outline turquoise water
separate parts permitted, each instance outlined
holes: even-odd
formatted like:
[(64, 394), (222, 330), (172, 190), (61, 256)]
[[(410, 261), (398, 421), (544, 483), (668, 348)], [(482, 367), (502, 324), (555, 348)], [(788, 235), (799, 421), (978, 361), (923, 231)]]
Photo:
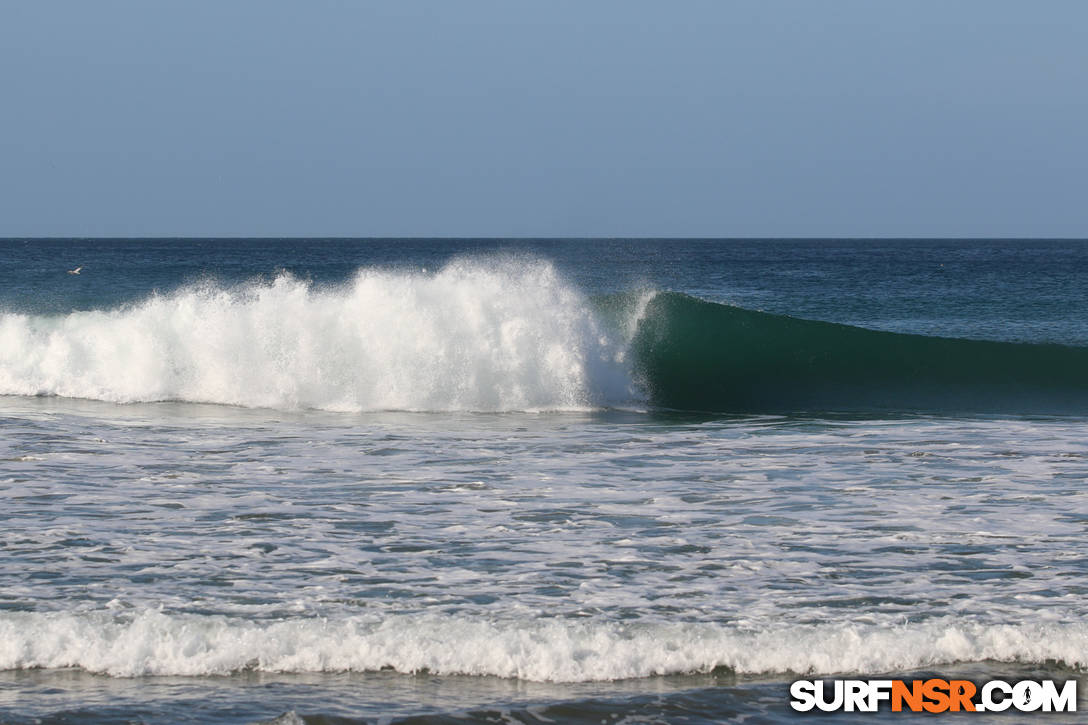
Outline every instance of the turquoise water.
[(1068, 241), (745, 241), (7, 240), (0, 250), (0, 481), (7, 523), (0, 531), (0, 720), (18, 722), (492, 721), (713, 722), (742, 715), (761, 722), (790, 721), (787, 685), (798, 673), (1080, 677), (1088, 658), (1088, 562), (1081, 545), (1088, 510), (1085, 377), (1088, 244)]

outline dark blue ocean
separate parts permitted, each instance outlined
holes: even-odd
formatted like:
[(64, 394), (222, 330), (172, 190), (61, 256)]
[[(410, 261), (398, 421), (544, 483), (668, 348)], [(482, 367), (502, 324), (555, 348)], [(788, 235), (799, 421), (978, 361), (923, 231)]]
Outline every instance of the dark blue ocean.
[[(0, 248), (0, 723), (790, 722), (788, 684), (799, 677), (855, 676), (1079, 679), (1083, 697), (1088, 663), (1088, 491), (1088, 240), (678, 240), (8, 239)], [(866, 716), (838, 715), (821, 720), (863, 722)]]

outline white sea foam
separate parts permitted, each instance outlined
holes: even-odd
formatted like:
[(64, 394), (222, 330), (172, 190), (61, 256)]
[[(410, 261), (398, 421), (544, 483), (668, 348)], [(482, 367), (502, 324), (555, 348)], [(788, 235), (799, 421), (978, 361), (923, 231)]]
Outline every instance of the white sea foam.
[(116, 676), (226, 674), (246, 669), (271, 672), (374, 671), (385, 667), (406, 673), (428, 671), (437, 674), (485, 675), (551, 682), (598, 681), (706, 671), (725, 666), (742, 673), (881, 673), (966, 661), (990, 660), (1041, 663), (1052, 659), (1075, 667), (1088, 665), (1088, 626), (1079, 624), (991, 625), (944, 620), (891, 627), (852, 624), (792, 625), (768, 631), (742, 631), (714, 624), (622, 624), (553, 619), (515, 622), (441, 615), (402, 615), (260, 622), (213, 616), (169, 615), (152, 609), (125, 616), (112, 613), (0, 613), (0, 670), (73, 667)]
[(434, 274), (362, 269), (350, 284), (325, 290), (286, 275), (267, 283), (228, 289), (211, 285), (154, 297), (119, 310), (76, 312), (58, 317), (0, 314), (0, 394), (60, 396), (122, 402), (177, 400), (259, 407), (343, 410), (565, 410), (590, 408), (630, 398), (630, 385), (622, 364), (622, 345), (599, 326), (582, 293), (564, 281), (551, 264), (538, 260), (493, 259), (456, 261)]

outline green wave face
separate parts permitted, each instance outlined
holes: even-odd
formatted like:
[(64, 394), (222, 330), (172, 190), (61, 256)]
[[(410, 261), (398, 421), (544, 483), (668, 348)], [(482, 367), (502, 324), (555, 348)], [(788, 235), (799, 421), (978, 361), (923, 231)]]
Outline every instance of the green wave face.
[(875, 331), (839, 324), (804, 320), (707, 302), (677, 293), (661, 293), (650, 301), (631, 344), (634, 373), (657, 407), (716, 412), (897, 411), (1058, 414), (1088, 414), (1088, 348), (953, 339)]

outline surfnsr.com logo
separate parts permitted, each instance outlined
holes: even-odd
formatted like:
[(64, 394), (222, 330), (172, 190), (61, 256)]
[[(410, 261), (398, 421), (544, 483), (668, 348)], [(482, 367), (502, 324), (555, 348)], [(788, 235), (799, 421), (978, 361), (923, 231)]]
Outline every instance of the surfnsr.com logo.
[(1059, 684), (1052, 680), (1023, 680), (1014, 682), (991, 680), (978, 685), (968, 680), (947, 680), (934, 678), (926, 680), (859, 679), (801, 680), (793, 682), (790, 688), (791, 706), (795, 711), (806, 712), (816, 709), (827, 712), (838, 711), (876, 712), (885, 707), (893, 712), (907, 711), (936, 713), (951, 712), (999, 712), (1011, 709), (1022, 712), (1077, 712), (1077, 680), (1068, 680)]

